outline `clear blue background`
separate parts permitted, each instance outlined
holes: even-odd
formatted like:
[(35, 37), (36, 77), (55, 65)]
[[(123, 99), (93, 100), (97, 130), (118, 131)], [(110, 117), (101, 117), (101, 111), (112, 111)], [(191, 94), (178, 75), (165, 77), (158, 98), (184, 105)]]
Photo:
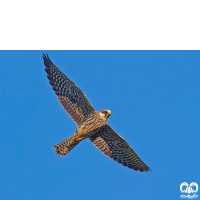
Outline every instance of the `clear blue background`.
[(0, 95), (0, 199), (7, 200), (54, 200), (58, 199), (75, 200), (107, 200), (114, 199), (118, 200), (127, 199), (180, 199), (181, 192), (179, 187), (182, 182), (195, 182), (200, 185), (200, 80), (200, 51), (46, 51), (54, 64), (82, 89), (96, 110), (109, 109), (113, 112), (109, 119), (109, 123), (119, 134), (123, 136), (147, 165), (152, 168), (153, 172), (137, 172), (121, 165), (105, 156), (88, 139), (82, 142), (65, 157), (60, 157), (53, 151), (53, 146), (67, 138), (76, 131), (76, 125), (65, 112), (56, 97), (47, 80), (42, 58), (42, 51), (0, 51), (0, 78), (1, 82)]

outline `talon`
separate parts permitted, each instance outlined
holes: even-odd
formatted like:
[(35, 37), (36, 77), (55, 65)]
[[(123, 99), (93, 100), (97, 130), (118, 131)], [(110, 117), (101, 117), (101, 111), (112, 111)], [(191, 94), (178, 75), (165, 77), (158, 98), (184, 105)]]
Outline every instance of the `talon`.
[(79, 141), (83, 139), (84, 138), (82, 138), (78, 136), (76, 136), (75, 139), (77, 141)]

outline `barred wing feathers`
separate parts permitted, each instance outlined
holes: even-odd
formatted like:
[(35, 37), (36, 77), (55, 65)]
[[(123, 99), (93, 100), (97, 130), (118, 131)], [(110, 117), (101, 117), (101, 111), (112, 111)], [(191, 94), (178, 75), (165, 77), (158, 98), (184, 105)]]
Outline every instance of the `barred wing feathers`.
[(88, 117), (91, 113), (95, 111), (95, 110), (88, 100), (86, 96), (72, 81), (55, 66), (50, 59), (47, 54), (43, 54), (44, 65), (46, 66), (45, 70), (47, 74), (47, 78), (49, 79), (49, 83), (51, 84), (54, 91), (63, 107), (70, 116), (78, 126), (82, 124)]
[(112, 158), (119, 163), (132, 169), (142, 171), (140, 172), (146, 171), (146, 172), (150, 171), (149, 167), (141, 160), (135, 152), (125, 140), (119, 135), (108, 125), (104, 125), (93, 135), (90, 138), (91, 142), (102, 152), (109, 157)]

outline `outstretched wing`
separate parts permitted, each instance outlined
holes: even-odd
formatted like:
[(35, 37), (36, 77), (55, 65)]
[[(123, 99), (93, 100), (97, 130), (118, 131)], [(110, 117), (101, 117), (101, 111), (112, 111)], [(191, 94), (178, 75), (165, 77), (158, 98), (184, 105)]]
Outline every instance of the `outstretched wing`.
[(93, 135), (90, 138), (91, 142), (102, 152), (109, 157), (114, 159), (116, 161), (121, 164), (137, 171), (138, 170), (142, 172), (144, 171), (148, 172), (150, 170), (148, 166), (141, 160), (135, 152), (125, 140), (119, 135), (108, 125), (104, 125)]
[(65, 75), (54, 65), (50, 59), (47, 54), (43, 54), (44, 65), (46, 66), (45, 70), (47, 74), (47, 78), (49, 79), (49, 83), (53, 86), (52, 87), (60, 102), (66, 111), (78, 126), (82, 124), (88, 117), (92, 112), (95, 112), (95, 110), (88, 100), (86, 96), (69, 78)]

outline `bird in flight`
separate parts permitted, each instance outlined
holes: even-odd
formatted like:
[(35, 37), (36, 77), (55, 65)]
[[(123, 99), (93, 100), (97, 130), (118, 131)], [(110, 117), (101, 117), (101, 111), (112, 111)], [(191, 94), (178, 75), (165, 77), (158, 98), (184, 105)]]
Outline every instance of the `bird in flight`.
[(57, 97), (65, 110), (76, 124), (78, 128), (74, 134), (72, 134), (69, 138), (58, 144), (53, 147), (59, 156), (64, 156), (70, 151), (79, 143), (83, 140), (89, 138), (92, 143), (102, 152), (109, 157), (121, 164), (137, 171), (138, 170), (141, 172), (146, 171), (147, 173), (150, 169), (138, 156), (128, 143), (108, 125), (108, 119), (111, 115), (111, 111), (106, 109), (98, 112), (94, 108), (88, 100), (85, 94), (64, 74), (56, 67), (50, 59), (47, 54), (43, 54), (43, 57), (45, 68), (46, 73), (53, 90), (54, 90)]

